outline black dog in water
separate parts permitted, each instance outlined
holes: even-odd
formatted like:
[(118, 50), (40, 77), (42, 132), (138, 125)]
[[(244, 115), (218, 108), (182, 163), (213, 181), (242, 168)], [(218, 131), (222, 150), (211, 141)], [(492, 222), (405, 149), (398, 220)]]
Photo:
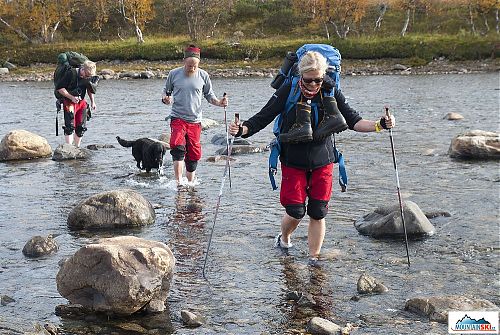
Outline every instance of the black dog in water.
[(140, 138), (134, 141), (129, 141), (122, 139), (118, 136), (116, 138), (120, 144), (124, 147), (132, 147), (132, 154), (137, 162), (137, 167), (142, 170), (146, 169), (146, 172), (150, 172), (152, 168), (158, 169), (162, 166), (163, 158), (166, 152), (166, 147), (159, 141), (153, 139), (145, 138)]

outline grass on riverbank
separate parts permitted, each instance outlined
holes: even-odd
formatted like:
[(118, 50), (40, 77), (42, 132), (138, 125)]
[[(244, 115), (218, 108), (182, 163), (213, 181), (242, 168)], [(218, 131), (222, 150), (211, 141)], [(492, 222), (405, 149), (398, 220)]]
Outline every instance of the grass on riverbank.
[[(341, 40), (330, 41), (322, 39), (298, 39), (286, 40), (269, 38), (265, 39), (245, 39), (237, 43), (224, 40), (208, 40), (197, 43), (202, 49), (202, 54), (204, 58), (243, 63), (245, 59), (257, 62), (274, 66), (277, 59), (281, 60), (288, 51), (296, 50), (301, 45), (307, 43), (330, 43), (340, 50), (344, 58), (355, 59), (378, 59), (391, 58), (412, 59), (416, 63), (425, 63), (435, 58), (444, 57), (450, 60), (471, 60), (498, 57), (500, 53), (500, 41), (497, 33), (485, 36), (459, 35), (411, 35), (404, 37), (387, 37), (353, 38)], [(94, 41), (84, 41), (78, 44), (73, 43), (65, 43), (30, 45), (23, 44), (15, 47), (4, 48), (0, 47), (0, 64), (7, 60), (19, 66), (25, 66), (36, 63), (55, 64), (59, 52), (71, 50), (83, 53), (94, 61), (113, 60), (129, 61), (134, 60), (162, 61), (177, 60), (181, 59), (184, 46), (189, 42), (185, 37), (168, 38), (146, 38), (146, 43), (138, 44), (133, 40), (100, 42)]]

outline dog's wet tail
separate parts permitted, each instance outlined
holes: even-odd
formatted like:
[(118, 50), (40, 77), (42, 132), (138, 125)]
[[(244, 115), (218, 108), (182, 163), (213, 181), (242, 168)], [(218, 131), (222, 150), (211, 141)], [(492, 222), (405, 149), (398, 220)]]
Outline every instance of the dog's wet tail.
[(122, 139), (118, 136), (116, 138), (120, 145), (124, 147), (132, 147), (135, 142), (136, 141), (130, 141)]

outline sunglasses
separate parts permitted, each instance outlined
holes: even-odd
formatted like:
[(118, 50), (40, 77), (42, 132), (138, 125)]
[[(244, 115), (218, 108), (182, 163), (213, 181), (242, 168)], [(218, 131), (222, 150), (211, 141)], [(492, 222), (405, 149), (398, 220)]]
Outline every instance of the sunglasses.
[(304, 78), (303, 76), (302, 80), (304, 83), (309, 84), (313, 82), (317, 84), (319, 84), (323, 82), (323, 78)]

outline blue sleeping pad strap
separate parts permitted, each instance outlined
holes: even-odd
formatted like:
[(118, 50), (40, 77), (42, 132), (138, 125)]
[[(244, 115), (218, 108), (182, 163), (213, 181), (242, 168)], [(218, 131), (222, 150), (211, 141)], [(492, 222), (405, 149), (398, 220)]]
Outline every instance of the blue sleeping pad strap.
[(348, 182), (348, 178), (346, 170), (345, 163), (343, 156), (341, 152), (337, 150), (336, 146), (335, 135), (333, 135), (334, 152), (335, 158), (335, 163), (338, 164), (339, 172), (339, 184), (341, 187), (341, 191), (345, 193), (347, 186)]
[(275, 177), (277, 173), (278, 158), (280, 154), (280, 146), (278, 138), (274, 138), (270, 144), (269, 169), (269, 176), (270, 180), (273, 190), (277, 190), (278, 188), (276, 184)]

